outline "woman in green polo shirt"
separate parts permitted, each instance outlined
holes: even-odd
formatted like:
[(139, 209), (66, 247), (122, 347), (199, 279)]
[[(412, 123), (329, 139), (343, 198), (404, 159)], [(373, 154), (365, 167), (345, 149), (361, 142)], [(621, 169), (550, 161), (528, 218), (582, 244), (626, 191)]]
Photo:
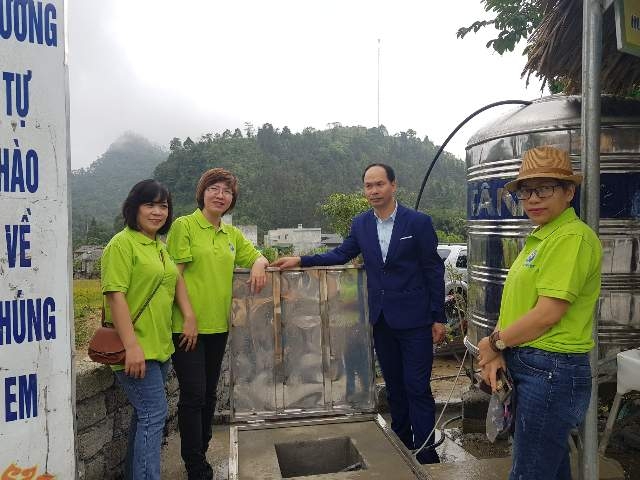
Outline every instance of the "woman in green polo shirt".
[(170, 363), (169, 359), (173, 351), (171, 324), (172, 307), (175, 299), (185, 316), (193, 321), (193, 315), (183, 282), (175, 265), (158, 236), (167, 232), (172, 220), (172, 199), (166, 187), (154, 180), (145, 180), (135, 184), (121, 208), (126, 227), (114, 236), (105, 248), (101, 261), (101, 280), (105, 303), (105, 317), (108, 322), (113, 323), (126, 349), (125, 365), (113, 367), (117, 381), (122, 387), (134, 409), (129, 432), (125, 477), (129, 480), (160, 480), (160, 453), (167, 408), (164, 384)]
[(197, 209), (191, 214), (176, 219), (169, 232), (167, 240), (168, 251), (182, 273), (197, 323), (188, 322), (177, 307), (173, 309), (173, 325), (175, 352), (172, 357), (180, 389), (178, 408), (178, 420), (181, 439), (181, 453), (190, 480), (212, 479), (214, 474), (205, 456), (212, 433), (212, 423), (216, 401), (216, 389), (228, 334), (228, 322), (231, 304), (233, 272), (235, 266), (251, 268), (250, 281), (252, 292), (260, 291), (265, 284), (267, 261), (239, 229), (222, 222), (222, 216), (233, 208), (238, 196), (237, 179), (232, 173), (221, 168), (214, 168), (204, 173), (199, 180), (196, 190)]
[(493, 333), (479, 342), (483, 378), (496, 389), (496, 373), (499, 368), (507, 368), (515, 384), (515, 428), (510, 479), (531, 480), (571, 480), (568, 438), (571, 430), (584, 421), (591, 394), (591, 372), (588, 353), (593, 347), (592, 334), (593, 312), (599, 296), (602, 248), (597, 235), (578, 218), (570, 205), (582, 176), (573, 173), (568, 152), (552, 147), (544, 146), (525, 151), (518, 177), (504, 186), (523, 202), (525, 213), (536, 226), (510, 269), (504, 286), (498, 323)]

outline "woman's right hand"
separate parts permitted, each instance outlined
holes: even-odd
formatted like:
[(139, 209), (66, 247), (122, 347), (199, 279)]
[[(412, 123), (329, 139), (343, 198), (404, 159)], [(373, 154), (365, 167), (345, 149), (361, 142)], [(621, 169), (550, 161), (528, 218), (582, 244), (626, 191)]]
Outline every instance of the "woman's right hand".
[(180, 336), (179, 345), (180, 348), (184, 348), (186, 352), (190, 351), (195, 350), (197, 342), (198, 332), (197, 320), (194, 315), (184, 316), (183, 332)]
[(497, 374), (498, 370), (502, 369), (506, 372), (507, 368), (506, 363), (502, 354), (500, 353), (490, 361), (485, 363), (482, 368), (481, 375), (485, 383), (491, 386), (492, 392), (496, 392), (499, 388), (498, 389)]
[(140, 379), (144, 378), (146, 369), (145, 359), (143, 350), (137, 342), (129, 347), (125, 347), (126, 354), (125, 361), (125, 374), (133, 378)]

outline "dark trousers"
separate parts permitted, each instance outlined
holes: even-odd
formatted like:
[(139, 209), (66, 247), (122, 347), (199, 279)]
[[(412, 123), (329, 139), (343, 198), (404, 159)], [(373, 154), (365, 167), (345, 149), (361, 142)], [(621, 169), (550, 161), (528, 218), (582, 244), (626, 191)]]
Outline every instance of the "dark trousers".
[(181, 440), (181, 454), (190, 480), (210, 479), (214, 476), (212, 470), (206, 459), (206, 453), (212, 434), (212, 425), (216, 402), (216, 390), (227, 340), (228, 332), (218, 334), (199, 334), (195, 350), (187, 352), (182, 348), (178, 346), (180, 335), (175, 333), (173, 337), (175, 349), (172, 359), (173, 364), (179, 384), (178, 421)]
[[(373, 329), (375, 351), (385, 380), (387, 395), (392, 421), (392, 429), (409, 450), (420, 448), (433, 428), (435, 421), (435, 402), (430, 389), (430, 379), (433, 360), (433, 346), (431, 326), (406, 329), (391, 329), (382, 315)], [(435, 449), (425, 447), (416, 458), (421, 463), (438, 463), (439, 459)], [(431, 436), (427, 444), (432, 444), (435, 436)]]

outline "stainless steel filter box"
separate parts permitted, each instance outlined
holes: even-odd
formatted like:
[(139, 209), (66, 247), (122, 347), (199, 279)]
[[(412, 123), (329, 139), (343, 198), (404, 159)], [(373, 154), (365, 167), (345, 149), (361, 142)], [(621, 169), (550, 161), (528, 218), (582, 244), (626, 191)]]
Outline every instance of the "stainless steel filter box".
[(258, 294), (251, 295), (247, 283), (249, 271), (235, 271), (230, 332), (231, 412), (229, 479), (258, 480), (296, 478), (323, 479), (401, 479), (429, 478), (375, 410), (375, 378), (371, 330), (368, 320), (365, 273), (362, 269), (350, 266), (339, 266), (280, 271), (267, 269), (267, 286)]

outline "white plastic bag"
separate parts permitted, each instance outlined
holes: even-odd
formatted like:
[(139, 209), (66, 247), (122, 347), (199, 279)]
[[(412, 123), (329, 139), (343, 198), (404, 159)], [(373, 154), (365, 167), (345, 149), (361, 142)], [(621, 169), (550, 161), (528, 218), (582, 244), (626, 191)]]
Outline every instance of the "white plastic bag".
[(486, 418), (486, 435), (489, 441), (495, 442), (496, 438), (502, 434), (507, 434), (510, 428), (512, 419), (510, 397), (504, 402), (501, 401), (499, 395), (494, 393), (491, 396)]

